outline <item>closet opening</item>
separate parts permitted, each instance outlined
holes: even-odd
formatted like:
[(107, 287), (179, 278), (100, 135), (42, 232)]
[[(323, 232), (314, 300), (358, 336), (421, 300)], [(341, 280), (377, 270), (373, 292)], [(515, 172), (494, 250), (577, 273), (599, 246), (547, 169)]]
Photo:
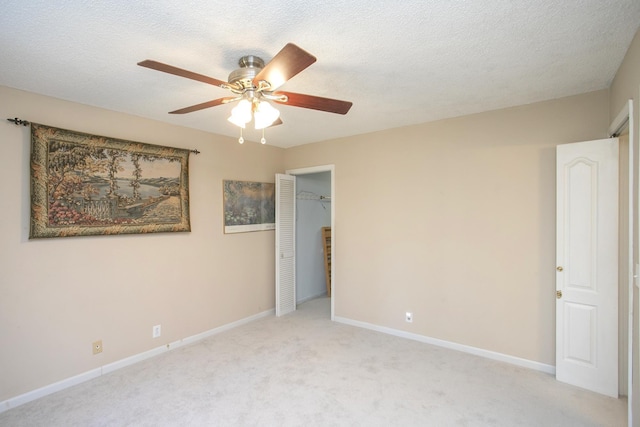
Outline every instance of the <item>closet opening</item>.
[(296, 305), (318, 298), (330, 298), (330, 312), (326, 314), (334, 320), (335, 288), (335, 262), (334, 258), (335, 236), (334, 220), (335, 216), (335, 193), (334, 165), (328, 165), (301, 169), (287, 170), (286, 174), (295, 176), (296, 180), (295, 191), (295, 209), (296, 213), (295, 230)]

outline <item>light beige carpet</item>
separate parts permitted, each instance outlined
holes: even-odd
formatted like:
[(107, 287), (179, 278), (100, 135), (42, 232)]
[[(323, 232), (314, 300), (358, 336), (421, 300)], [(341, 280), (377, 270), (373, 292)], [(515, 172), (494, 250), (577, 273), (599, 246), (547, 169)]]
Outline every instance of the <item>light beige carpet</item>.
[(454, 351), (329, 321), (329, 298), (319, 298), (300, 305), (295, 313), (279, 318), (265, 318), (153, 358), (0, 414), (0, 426), (388, 426), (626, 426), (626, 400), (608, 398), (557, 382), (550, 375)]

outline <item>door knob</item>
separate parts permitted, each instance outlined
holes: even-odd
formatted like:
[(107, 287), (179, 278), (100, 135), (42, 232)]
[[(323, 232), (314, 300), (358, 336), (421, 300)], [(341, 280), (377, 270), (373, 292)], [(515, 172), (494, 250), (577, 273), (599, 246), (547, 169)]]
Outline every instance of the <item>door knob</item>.
[(563, 271), (563, 267), (561, 266), (557, 266), (556, 270), (559, 272), (562, 272)]
[(556, 293), (556, 297), (557, 299), (561, 299), (562, 297), (562, 292), (561, 290), (557, 290)]

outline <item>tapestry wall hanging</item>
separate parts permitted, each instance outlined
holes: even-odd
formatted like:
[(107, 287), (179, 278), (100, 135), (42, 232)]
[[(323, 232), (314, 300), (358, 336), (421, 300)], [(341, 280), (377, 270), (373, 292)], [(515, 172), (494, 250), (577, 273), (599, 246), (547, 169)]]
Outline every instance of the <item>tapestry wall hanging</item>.
[(255, 231), (271, 230), (275, 229), (275, 183), (265, 183), (241, 181), (224, 180), (223, 185), (224, 227), (224, 233), (235, 233)]
[(71, 131), (31, 123), (31, 215), (30, 238), (36, 238), (190, 231), (188, 180), (188, 166), (189, 150), (166, 147)]

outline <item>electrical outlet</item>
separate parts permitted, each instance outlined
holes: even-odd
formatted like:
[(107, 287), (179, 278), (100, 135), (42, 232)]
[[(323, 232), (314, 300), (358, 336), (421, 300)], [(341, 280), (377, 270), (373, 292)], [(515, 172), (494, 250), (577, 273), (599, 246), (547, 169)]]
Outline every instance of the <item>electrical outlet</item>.
[(161, 336), (161, 325), (154, 325), (152, 329), (152, 336), (153, 338), (157, 338)]
[(103, 347), (101, 339), (97, 341), (93, 342), (92, 347), (94, 356), (95, 355), (100, 353), (103, 351)]
[(406, 322), (411, 323), (413, 322), (413, 316), (412, 312), (406, 312), (405, 317)]

